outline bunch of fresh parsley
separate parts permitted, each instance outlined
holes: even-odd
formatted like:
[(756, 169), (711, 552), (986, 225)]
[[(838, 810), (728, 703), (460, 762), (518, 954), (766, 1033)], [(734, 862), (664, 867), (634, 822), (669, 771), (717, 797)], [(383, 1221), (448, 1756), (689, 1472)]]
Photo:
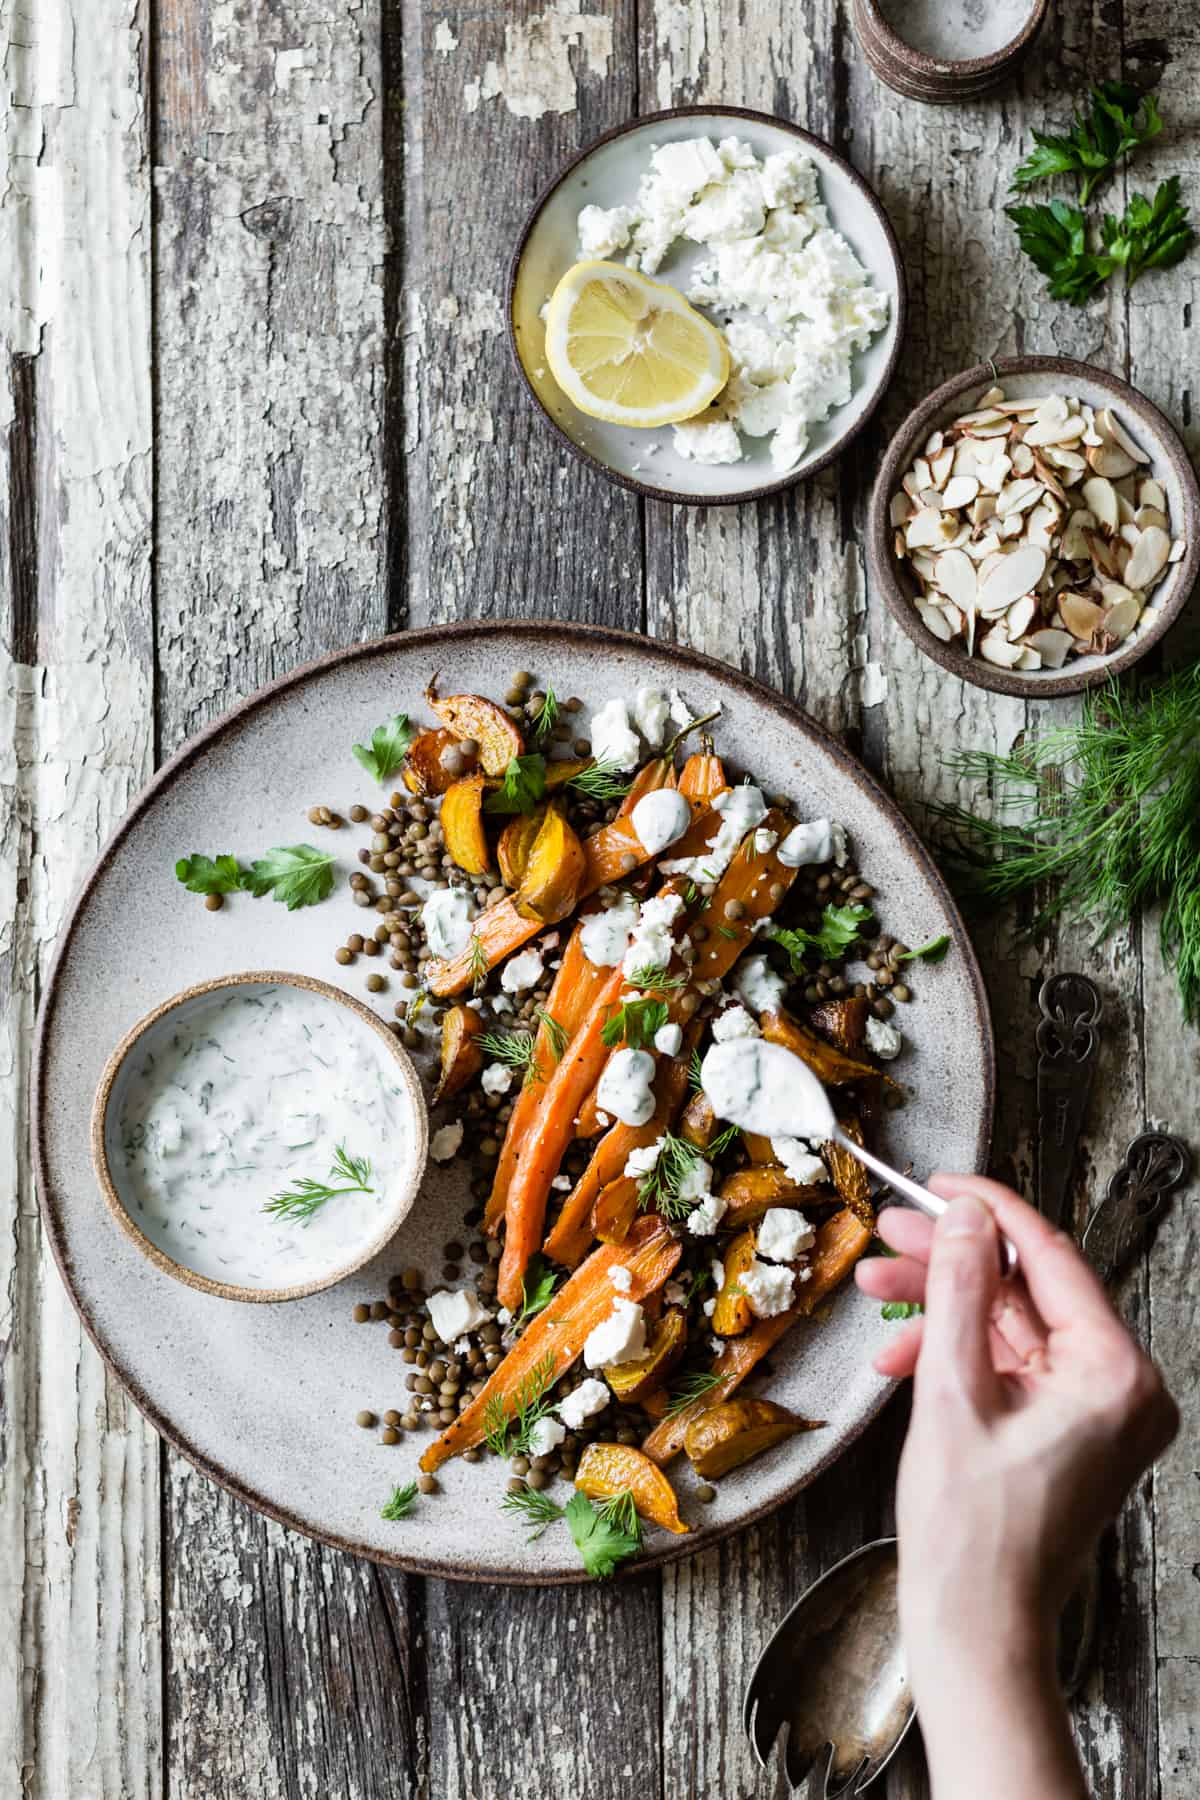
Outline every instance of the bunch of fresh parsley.
[(1057, 197), (1045, 204), (1013, 204), (1005, 209), (1016, 227), (1022, 249), (1049, 279), (1050, 297), (1081, 306), (1122, 266), (1130, 286), (1148, 269), (1171, 267), (1180, 261), (1195, 239), (1185, 206), (1180, 201), (1180, 179), (1175, 175), (1160, 184), (1152, 200), (1135, 191), (1121, 216), (1103, 215), (1100, 246), (1093, 246), (1084, 210), (1097, 186), (1125, 159), (1159, 134), (1163, 124), (1153, 95), (1142, 96), (1127, 82), (1108, 82), (1092, 91), (1088, 112), (1075, 115), (1070, 131), (1063, 135), (1034, 132), (1035, 148), (1013, 173), (1012, 188), (1020, 193), (1050, 176), (1075, 174), (1079, 180), (1079, 207)]
[(292, 910), (314, 904), (328, 897), (334, 883), (332, 854), (304, 844), (270, 849), (247, 868), (229, 853), (212, 857), (196, 853), (176, 860), (175, 876), (191, 893), (223, 895), (240, 891), (259, 897), (269, 894)]

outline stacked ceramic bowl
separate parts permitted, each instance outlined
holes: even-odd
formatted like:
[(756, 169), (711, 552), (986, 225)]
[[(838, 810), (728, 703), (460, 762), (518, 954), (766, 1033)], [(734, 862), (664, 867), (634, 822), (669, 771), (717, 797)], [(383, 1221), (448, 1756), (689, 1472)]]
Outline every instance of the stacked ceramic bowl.
[(1001, 82), (1015, 70), (1030, 49), (1049, 8), (1049, 0), (969, 0), (852, 0), (851, 21), (868, 62), (883, 82), (905, 96), (929, 104), (951, 105), (973, 98)]

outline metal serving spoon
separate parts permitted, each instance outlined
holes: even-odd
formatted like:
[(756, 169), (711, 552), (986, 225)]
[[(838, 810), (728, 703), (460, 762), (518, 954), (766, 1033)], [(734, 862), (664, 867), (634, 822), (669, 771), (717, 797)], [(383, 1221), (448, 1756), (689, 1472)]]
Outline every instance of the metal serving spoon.
[(789, 1611), (759, 1659), (746, 1692), (742, 1721), (760, 1765), (764, 1767), (781, 1728), (786, 1730), (785, 1767), (789, 1783), (796, 1788), (828, 1750), (824, 1781), (825, 1800), (862, 1794), (892, 1758), (913, 1721), (914, 1708), (900, 1636), (897, 1607), (897, 1550), (894, 1536), (869, 1543), (843, 1559), (811, 1586)]
[[(863, 1165), (925, 1214), (936, 1219), (947, 1210), (948, 1203), (928, 1189), (893, 1168), (852, 1139), (836, 1123), (828, 1137), (842, 1149), (857, 1158)], [(1012, 1275), (1017, 1267), (1017, 1255), (1014, 1247), (1007, 1237), (1001, 1236), (1000, 1247), (1002, 1275), (1006, 1278)]]

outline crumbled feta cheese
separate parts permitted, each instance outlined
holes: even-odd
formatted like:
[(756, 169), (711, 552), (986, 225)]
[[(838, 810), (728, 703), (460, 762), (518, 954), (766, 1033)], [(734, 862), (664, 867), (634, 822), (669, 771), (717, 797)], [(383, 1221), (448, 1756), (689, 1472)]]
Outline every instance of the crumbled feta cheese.
[(507, 1094), (512, 1084), (514, 1071), (508, 1066), (497, 1061), (486, 1066), (481, 1075), (481, 1088), (486, 1094), (494, 1096)]
[(683, 909), (684, 903), (681, 893), (667, 893), (647, 900), (642, 904), (638, 921), (622, 963), (624, 974), (630, 975), (647, 966), (663, 967), (669, 964), (674, 949), (672, 926)]
[(503, 966), (500, 979), (502, 988), (510, 994), (522, 993), (536, 986), (544, 974), (544, 962), (538, 949), (531, 948), (508, 959)]
[(646, 1051), (624, 1048), (614, 1052), (605, 1066), (597, 1086), (597, 1101), (599, 1106), (628, 1125), (639, 1126), (647, 1123), (654, 1113), (655, 1101), (652, 1085), (655, 1072), (655, 1058)]
[(815, 1233), (803, 1213), (792, 1208), (778, 1207), (767, 1210), (758, 1229), (755, 1252), (760, 1256), (775, 1261), (790, 1262), (795, 1260), (815, 1242)]
[(827, 1182), (828, 1172), (822, 1159), (813, 1153), (803, 1140), (792, 1137), (771, 1138), (772, 1151), (781, 1164), (787, 1177), (799, 1185), (807, 1186)]
[(721, 815), (721, 825), (706, 850), (694, 857), (662, 861), (661, 868), (665, 874), (682, 874), (698, 882), (715, 882), (728, 866), (747, 832), (760, 825), (768, 810), (760, 789), (748, 782), (715, 796), (712, 808)]
[(708, 420), (674, 428), (678, 453), (712, 463), (736, 460), (744, 453), (739, 434), (771, 437), (770, 460), (780, 473), (795, 468), (808, 446), (810, 427), (851, 396), (854, 357), (888, 322), (889, 297), (875, 288), (845, 239), (832, 226), (820, 196), (816, 166), (802, 150), (787, 150), (759, 159), (747, 141), (698, 138), (655, 147), (631, 204), (611, 209), (584, 207), (577, 222), (582, 256), (611, 256), (624, 249), (630, 265), (652, 275), (680, 237), (705, 248), (686, 285), (687, 297), (717, 314), (731, 355), (731, 377)]
[(641, 1179), (651, 1172), (656, 1165), (663, 1145), (664, 1140), (661, 1136), (655, 1143), (631, 1150), (627, 1158), (623, 1171), (624, 1176), (636, 1179)]
[(696, 1157), (684, 1171), (680, 1177), (677, 1190), (678, 1198), (684, 1202), (703, 1200), (710, 1195), (714, 1169), (712, 1164), (702, 1157)]
[(546, 1456), (565, 1440), (566, 1427), (555, 1418), (548, 1416), (543, 1416), (534, 1423), (529, 1432), (528, 1445), (528, 1456), (535, 1457)]
[(778, 841), (779, 833), (764, 827), (755, 830), (753, 845), (756, 856), (766, 855)]
[(710, 1263), (710, 1273), (715, 1286), (720, 1289), (724, 1282), (724, 1263), (719, 1257), (714, 1257)]
[(461, 1118), (438, 1128), (431, 1136), (429, 1153), (434, 1162), (445, 1162), (451, 1160), (458, 1152), (462, 1144), (464, 1127)]
[(669, 697), (669, 704), (670, 716), (680, 729), (685, 729), (693, 724), (695, 716), (677, 688), (671, 689)]
[(632, 810), (631, 820), (640, 843), (649, 854), (657, 854), (682, 836), (691, 822), (691, 809), (685, 796), (673, 788), (662, 788), (651, 791), (638, 800)]
[(592, 1329), (584, 1342), (583, 1359), (588, 1369), (637, 1360), (644, 1355), (646, 1346), (645, 1322), (642, 1305), (619, 1296), (614, 1299), (611, 1313)]
[(739, 1275), (739, 1284), (752, 1312), (759, 1318), (770, 1318), (783, 1313), (790, 1306), (794, 1292), (794, 1278), (792, 1270), (786, 1266), (762, 1263), (755, 1256), (748, 1268)]
[(455, 1291), (440, 1290), (430, 1295), (427, 1305), (430, 1320), (440, 1339), (447, 1344), (488, 1322), (492, 1315), (481, 1306), (475, 1294), (468, 1290)]
[(712, 1036), (714, 1042), (720, 1043), (743, 1037), (756, 1038), (761, 1036), (760, 1028), (748, 1011), (739, 1003), (726, 1009), (714, 1018), (712, 1026)]
[(686, 1301), (687, 1291), (681, 1283), (675, 1280), (671, 1280), (666, 1283), (663, 1291), (665, 1300), (668, 1305), (682, 1305)]
[(606, 1128), (611, 1125), (611, 1117), (603, 1111), (597, 1108), (595, 1115), (596, 1121), (601, 1127)]
[(606, 209), (590, 205), (583, 208), (578, 219), (578, 226), (581, 256), (586, 259), (607, 260), (628, 245), (633, 215), (632, 209), (622, 206)]
[(712, 1236), (727, 1208), (727, 1202), (720, 1196), (709, 1192), (689, 1214), (686, 1223), (687, 1231), (693, 1235), (703, 1237)]
[(732, 979), (733, 989), (738, 998), (753, 1015), (780, 1011), (788, 984), (771, 968), (765, 954), (745, 958), (735, 969)]
[(715, 1310), (717, 1303), (717, 1296), (713, 1295), (703, 1302), (702, 1310), (706, 1318), (711, 1318)]
[(640, 908), (633, 894), (622, 893), (617, 901), (585, 919), (580, 929), (580, 941), (585, 957), (596, 966), (616, 966), (622, 959), (638, 921)]
[(591, 740), (593, 756), (599, 761), (612, 763), (619, 770), (631, 770), (636, 768), (641, 758), (641, 747), (636, 733), (631, 726), (625, 700), (616, 696), (604, 704), (593, 716), (591, 724)]
[(632, 1285), (632, 1272), (626, 1265), (618, 1263), (611, 1266), (609, 1278), (612, 1286), (620, 1292), (628, 1294)]
[(707, 423), (685, 423), (674, 426), (674, 447), (681, 456), (707, 466), (720, 466), (736, 463), (742, 459), (742, 447), (737, 431), (733, 425), (723, 420)]
[(825, 818), (796, 825), (778, 847), (777, 856), (780, 863), (789, 868), (820, 864), (833, 860), (835, 852), (835, 822)]
[(502, 1326), (509, 1324), (512, 1318), (512, 1314), (509, 1308), (501, 1306), (496, 1315), (497, 1322)]
[(594, 1377), (588, 1377), (564, 1397), (558, 1407), (558, 1415), (569, 1430), (577, 1430), (590, 1418), (602, 1411), (609, 1404), (611, 1393), (606, 1383)]
[(656, 1051), (667, 1056), (676, 1056), (682, 1047), (682, 1027), (676, 1023), (669, 1023), (659, 1028), (654, 1037), (654, 1046)]
[(873, 1015), (869, 1015), (866, 1022), (866, 1040), (868, 1048), (882, 1060), (891, 1060), (898, 1056), (902, 1047), (902, 1035), (900, 1029), (893, 1022), (878, 1019)]
[(471, 936), (470, 926), (474, 913), (469, 892), (462, 888), (434, 888), (422, 907), (422, 922), (429, 950), (434, 957), (447, 960), (456, 957), (466, 949)]
[(565, 1192), (569, 1192), (573, 1185), (571, 1178), (567, 1175), (561, 1174), (555, 1176), (550, 1183), (551, 1188), (556, 1191)]
[[(661, 690), (647, 686), (636, 689), (632, 707), (634, 721), (649, 746), (656, 749), (661, 748), (665, 738), (669, 714), (668, 700)], [(661, 790), (671, 792), (676, 790)]]

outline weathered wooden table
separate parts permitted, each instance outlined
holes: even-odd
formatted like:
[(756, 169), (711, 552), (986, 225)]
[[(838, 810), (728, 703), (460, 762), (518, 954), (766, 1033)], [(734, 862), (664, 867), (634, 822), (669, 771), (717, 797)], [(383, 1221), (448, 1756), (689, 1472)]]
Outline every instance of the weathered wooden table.
[[(946, 679), (894, 629), (865, 581), (861, 511), (885, 429), (940, 377), (991, 353), (1062, 350), (1122, 371), (1194, 436), (1189, 349), (1198, 258), (1079, 312), (1049, 303), (1000, 210), (1030, 124), (1063, 119), (1088, 82), (1125, 72), (1158, 83), (1168, 124), (1151, 175), (1177, 170), (1200, 203), (1200, 38), (1185, 0), (1063, 1), (1016, 90), (963, 110), (924, 110), (875, 85), (833, 0), (488, 0), (426, 8), (385, 0), (0, 0), (6, 170), (0, 184), (0, 417), (3, 604), (0, 1129), (0, 1791), (6, 1800), (249, 1800), (253, 1797), (744, 1796), (785, 1790), (754, 1768), (737, 1721), (744, 1674), (779, 1615), (812, 1574), (888, 1524), (902, 1403), (799, 1503), (715, 1551), (643, 1581), (595, 1591), (503, 1591), (410, 1579), (329, 1552), (246, 1511), (154, 1439), (85, 1341), (41, 1240), (25, 1145), (27, 1051), (40, 980), (72, 889), (155, 762), (238, 696), (321, 650), (428, 620), (538, 614), (603, 620), (719, 654), (795, 696), (877, 768), (919, 822), (944, 748), (1009, 745), (1047, 713)], [(847, 154), (881, 193), (905, 250), (912, 315), (898, 378), (878, 420), (839, 465), (774, 504), (704, 512), (641, 504), (570, 460), (535, 423), (507, 360), (501, 302), (509, 247), (531, 197), (560, 162), (595, 133), (640, 111), (704, 99), (791, 115)], [(1195, 1411), (1171, 1455), (1132, 1500), (1105, 1555), (1108, 1631), (1077, 1725), (1095, 1794), (1119, 1800), (1194, 1800), (1200, 1751)], [(1149, 931), (1090, 951), (1079, 931), (1023, 946), (1003, 927), (981, 937), (1002, 1063), (995, 1171), (1030, 1185), (1034, 995), (1045, 967), (1083, 966), (1104, 985), (1111, 1024), (1075, 1199), (1081, 1213), (1144, 1120), (1193, 1123), (1200, 1065)], [(1194, 1390), (1195, 1215), (1183, 1198), (1121, 1303), (1184, 1402)], [(916, 1743), (886, 1785), (893, 1800), (927, 1792)], [(1200, 646), (1195, 617), (1169, 640), (1176, 661)]]

